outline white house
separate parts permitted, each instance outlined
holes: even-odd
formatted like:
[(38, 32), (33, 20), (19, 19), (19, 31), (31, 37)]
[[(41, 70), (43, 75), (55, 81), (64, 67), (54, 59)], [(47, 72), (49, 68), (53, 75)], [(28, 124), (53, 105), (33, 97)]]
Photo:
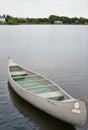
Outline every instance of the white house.
[(54, 24), (63, 24), (63, 21), (54, 21)]
[(0, 18), (0, 22), (5, 22), (5, 18), (1, 17)]

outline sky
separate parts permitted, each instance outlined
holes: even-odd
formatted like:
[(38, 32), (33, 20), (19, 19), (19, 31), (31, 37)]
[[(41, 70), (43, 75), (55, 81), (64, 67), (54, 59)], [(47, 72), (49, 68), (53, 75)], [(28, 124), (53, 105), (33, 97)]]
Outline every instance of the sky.
[(15, 17), (24, 17), (37, 18), (39, 17), (44, 18), (44, 17), (48, 18), (50, 14), (51, 15), (65, 16), (72, 17), (83, 17), (88, 18), (88, 0), (0, 0), (0, 15), (7, 14), (8, 14)]

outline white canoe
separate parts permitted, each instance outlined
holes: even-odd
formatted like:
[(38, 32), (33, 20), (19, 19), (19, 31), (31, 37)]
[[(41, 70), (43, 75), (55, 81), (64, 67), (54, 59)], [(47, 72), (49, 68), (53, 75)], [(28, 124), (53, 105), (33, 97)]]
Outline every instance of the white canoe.
[(73, 98), (69, 95), (62, 89), (56, 84), (50, 80), (41, 75), (30, 70), (25, 69), (24, 67), (20, 66), (19, 65), (15, 63), (9, 58), (8, 72), (9, 78), (9, 82), (14, 91), (20, 96), (28, 102), (40, 109), (49, 114), (59, 119), (76, 126), (80, 127), (84, 125), (86, 121), (87, 114), (86, 109), (85, 102), (79, 99), (75, 99)]

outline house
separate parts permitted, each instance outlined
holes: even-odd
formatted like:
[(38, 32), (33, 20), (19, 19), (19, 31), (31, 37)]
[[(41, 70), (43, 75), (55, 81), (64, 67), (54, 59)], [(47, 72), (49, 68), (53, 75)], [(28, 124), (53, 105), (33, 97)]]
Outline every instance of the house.
[(5, 18), (4, 17), (0, 17), (0, 22), (5, 22)]
[(63, 24), (63, 21), (54, 21), (54, 24)]

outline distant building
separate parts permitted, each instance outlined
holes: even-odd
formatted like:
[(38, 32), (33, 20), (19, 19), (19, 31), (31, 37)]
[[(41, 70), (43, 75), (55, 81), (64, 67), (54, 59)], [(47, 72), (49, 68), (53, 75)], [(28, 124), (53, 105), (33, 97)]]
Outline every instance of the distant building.
[(63, 21), (54, 21), (54, 24), (63, 24)]
[(83, 23), (86, 25), (88, 25), (88, 22)]
[(5, 22), (5, 18), (1, 17), (0, 18), (0, 22)]
[(80, 22), (77, 20), (74, 22), (77, 24)]

